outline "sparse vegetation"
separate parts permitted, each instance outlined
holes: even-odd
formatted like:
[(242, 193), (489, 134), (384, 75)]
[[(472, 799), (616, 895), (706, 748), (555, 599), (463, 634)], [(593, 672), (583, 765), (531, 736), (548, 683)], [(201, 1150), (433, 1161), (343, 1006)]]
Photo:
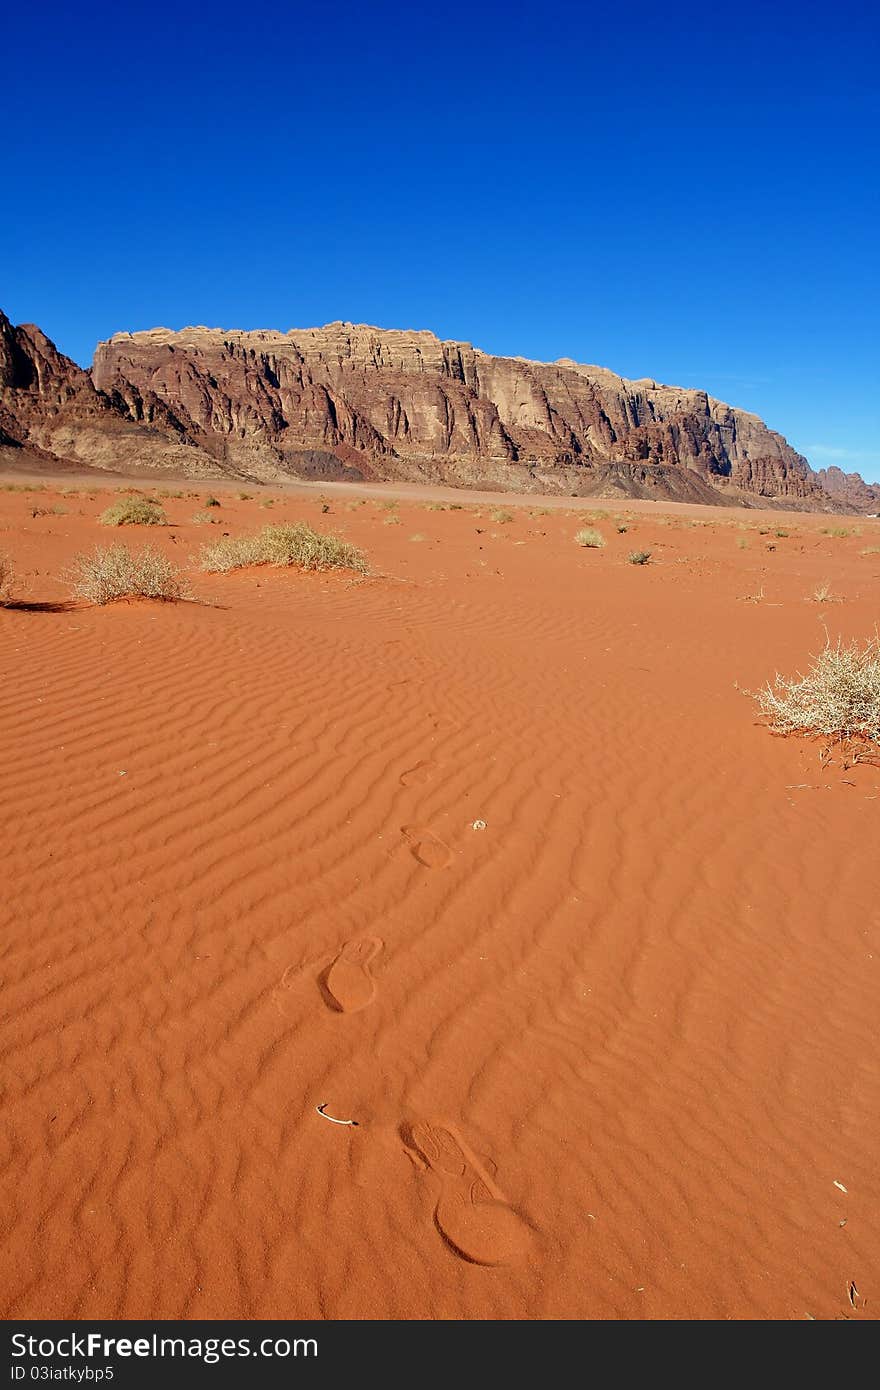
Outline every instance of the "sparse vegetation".
[(219, 508), (221, 504), (220, 501), (211, 495), (206, 498), (204, 504), (205, 508)]
[(861, 550), (860, 553), (863, 556), (868, 556), (880, 554), (880, 546), (870, 546)]
[(514, 516), (512, 512), (502, 509), (496, 509), (490, 513), (490, 519), (496, 524), (506, 524), (514, 521)]
[(99, 518), (101, 524), (109, 526), (136, 525), (167, 525), (167, 520), (164, 510), (157, 501), (145, 498), (129, 497), (119, 500), (104, 511)]
[(616, 530), (618, 534), (626, 534), (628, 530), (628, 526), (624, 523), (620, 523), (616, 525)]
[(604, 538), (598, 530), (591, 528), (584, 528), (576, 532), (574, 539), (579, 546), (587, 548), (600, 548), (604, 547), (606, 543)]
[(635, 565), (646, 565), (650, 562), (651, 556), (651, 552), (643, 551), (632, 551), (628, 557), (628, 563)]
[(200, 511), (193, 514), (190, 519), (192, 524), (220, 524), (220, 520), (214, 516), (210, 511)]
[(778, 538), (788, 538), (790, 533), (786, 530), (777, 528), (775, 531), (775, 536)]
[(836, 538), (845, 538), (849, 537), (850, 533), (849, 529), (841, 527), (827, 527), (821, 529), (821, 534)]
[(828, 641), (805, 675), (799, 674), (791, 681), (777, 674), (772, 685), (768, 684), (754, 696), (762, 714), (774, 731), (785, 734), (796, 733), (824, 735), (838, 741), (866, 740), (880, 743), (880, 641), (875, 637), (862, 646), (857, 641), (844, 646), (839, 639), (834, 647)]
[(345, 568), (364, 574), (367, 568), (364, 555), (353, 545), (335, 536), (320, 534), (303, 522), (265, 527), (258, 535), (251, 537), (225, 537), (213, 544), (202, 548), (199, 561), (201, 570), (213, 573), (224, 573), (247, 566), (269, 565), (280, 567), (293, 566), (310, 571)]
[(252, 494), (246, 492), (240, 491), (237, 495), (238, 499), (243, 501), (248, 500), (252, 500)]
[(58, 503), (49, 507), (34, 506), (31, 510), (31, 516), (35, 519), (41, 517), (54, 515), (61, 516), (68, 514), (66, 508)]
[(835, 601), (832, 594), (830, 583), (826, 581), (814, 589), (812, 596), (812, 601), (819, 603), (825, 603)]
[(166, 601), (180, 600), (186, 596), (185, 586), (179, 573), (165, 556), (149, 546), (135, 554), (122, 544), (104, 548), (98, 546), (91, 555), (77, 555), (67, 576), (71, 582), (76, 595), (92, 604), (103, 605), (122, 598), (139, 597)]
[(15, 574), (13, 563), (7, 556), (0, 554), (0, 607), (4, 607), (12, 603)]
[(426, 538), (422, 533), (416, 533), (411, 535), (409, 539), (412, 542), (424, 542)]

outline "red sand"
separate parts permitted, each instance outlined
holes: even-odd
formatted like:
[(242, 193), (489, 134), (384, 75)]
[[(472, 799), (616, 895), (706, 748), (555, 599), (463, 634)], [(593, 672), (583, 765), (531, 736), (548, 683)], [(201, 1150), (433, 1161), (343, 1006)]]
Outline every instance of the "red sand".
[[(880, 768), (821, 765), (816, 744), (770, 736), (743, 691), (804, 666), (826, 636), (868, 637), (878, 617), (880, 521), (632, 506), (626, 535), (600, 515), (604, 550), (581, 549), (572, 541), (590, 507), (509, 506), (514, 521), (402, 502), (394, 513), (337, 488), (280, 493), (271, 511), (224, 491), (220, 526), (191, 525), (208, 487), (166, 504), (173, 528), (108, 532), (95, 521), (112, 493), (0, 492), (0, 549), (13, 557), (34, 608), (0, 611), (4, 844), (2, 1086), (3, 1312), (11, 1317), (634, 1318), (873, 1318), (880, 1309), (880, 1089), (875, 1046), (880, 955)], [(156, 544), (184, 565), (199, 541), (294, 516), (338, 531), (368, 552), (370, 578), (263, 571), (190, 578), (201, 603), (44, 609), (70, 592), (58, 577), (74, 552), (108, 540)], [(32, 506), (57, 503), (67, 514), (31, 517)], [(646, 568), (625, 562), (634, 548), (653, 552)], [(839, 602), (812, 601), (825, 580)]]

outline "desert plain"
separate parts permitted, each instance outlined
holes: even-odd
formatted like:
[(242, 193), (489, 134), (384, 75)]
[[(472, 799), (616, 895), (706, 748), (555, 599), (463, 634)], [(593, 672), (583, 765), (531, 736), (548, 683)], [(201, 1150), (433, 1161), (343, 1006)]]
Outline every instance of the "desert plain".
[[(0, 548), (16, 565), (16, 601), (0, 611), (3, 879), (0, 990), (2, 1312), (12, 1318), (872, 1319), (880, 1308), (880, 1077), (876, 1062), (880, 952), (880, 767), (765, 728), (750, 691), (804, 668), (826, 641), (870, 638), (880, 612), (880, 519), (646, 503), (607, 504), (332, 485), (236, 490), (221, 484), (156, 484), (169, 526), (106, 531), (97, 517), (128, 485), (96, 480), (17, 480), (0, 492)], [(199, 545), (293, 519), (342, 536), (364, 550), (369, 573), (199, 572)], [(84, 604), (63, 576), (76, 554), (113, 542), (156, 546), (187, 574), (189, 601)], [(601, 548), (575, 542), (584, 527), (600, 532)]]

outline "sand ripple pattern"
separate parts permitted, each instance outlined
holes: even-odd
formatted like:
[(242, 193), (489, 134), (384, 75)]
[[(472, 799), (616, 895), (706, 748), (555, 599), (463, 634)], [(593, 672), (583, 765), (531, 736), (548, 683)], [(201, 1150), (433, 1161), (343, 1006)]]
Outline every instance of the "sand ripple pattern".
[[(691, 591), (688, 623), (681, 622), (672, 576), (618, 574), (604, 586), (540, 584), (522, 559), (505, 579), (473, 585), (451, 567), (445, 582), (334, 584), (307, 577), (254, 603), (251, 582), (231, 576), (218, 590), (226, 606), (7, 615), (0, 626), (3, 889), (0, 942), (0, 1224), (8, 1265), (3, 1310), (8, 1317), (804, 1317), (871, 1316), (880, 1305), (878, 1134), (880, 1079), (873, 1059), (880, 946), (880, 856), (852, 852), (878, 814), (877, 778), (805, 792), (807, 754), (756, 729), (732, 681), (756, 682), (781, 659), (775, 631), (721, 591)], [(846, 1301), (851, 1279), (874, 1296), (860, 1315)], [(321, 1123), (315, 1104), (359, 1121), (349, 1129)], [(807, 628), (785, 639), (800, 652)]]

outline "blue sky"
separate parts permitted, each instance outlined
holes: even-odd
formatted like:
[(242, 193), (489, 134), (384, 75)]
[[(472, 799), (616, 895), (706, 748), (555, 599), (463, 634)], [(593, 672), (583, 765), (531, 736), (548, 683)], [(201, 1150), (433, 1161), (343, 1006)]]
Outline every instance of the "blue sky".
[(156, 3), (65, 5), (50, 2), (5, 15), (2, 91), (4, 208), (0, 223), (0, 305), (14, 321), (35, 321), (69, 354), (86, 365), (97, 340), (118, 330), (193, 323), (242, 328), (308, 326), (339, 319), (432, 330), (498, 353), (598, 362), (624, 374), (695, 386), (759, 414), (820, 466), (833, 463), (880, 481), (879, 10), (862, 3), (626, 4), (369, 3), (179, 6)]

